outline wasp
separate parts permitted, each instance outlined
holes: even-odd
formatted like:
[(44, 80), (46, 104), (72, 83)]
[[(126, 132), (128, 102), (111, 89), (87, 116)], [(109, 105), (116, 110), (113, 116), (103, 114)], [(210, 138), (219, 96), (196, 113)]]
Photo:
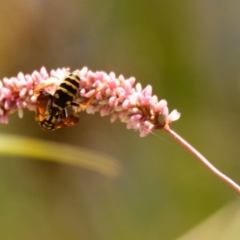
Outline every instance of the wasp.
[(52, 85), (52, 83), (46, 84), (34, 90), (35, 94), (39, 93), (37, 100), (36, 120), (37, 120), (42, 128), (46, 130), (53, 130), (61, 128), (65, 126), (73, 126), (79, 121), (79, 117), (75, 113), (68, 116), (67, 113), (67, 107), (72, 106), (79, 106), (79, 104), (73, 101), (75, 99), (80, 83), (79, 71), (77, 70), (68, 75), (57, 88), (54, 94), (52, 95), (41, 89), (43, 89)]
[[(80, 86), (80, 82), (79, 71), (77, 70), (68, 75), (57, 88), (53, 95), (43, 90), (43, 89), (52, 85), (52, 83), (46, 84), (35, 89), (33, 93), (38, 94), (37, 100), (36, 121), (38, 121), (41, 127), (46, 130), (52, 130), (59, 129), (66, 126), (72, 126), (76, 124), (79, 120), (77, 113), (79, 109), (85, 109), (92, 101), (96, 95), (99, 90), (96, 90), (95, 92), (89, 99), (85, 104), (81, 104), (74, 101), (77, 95), (77, 91), (79, 90)], [(74, 106), (78, 108), (74, 112), (68, 116), (67, 107)]]

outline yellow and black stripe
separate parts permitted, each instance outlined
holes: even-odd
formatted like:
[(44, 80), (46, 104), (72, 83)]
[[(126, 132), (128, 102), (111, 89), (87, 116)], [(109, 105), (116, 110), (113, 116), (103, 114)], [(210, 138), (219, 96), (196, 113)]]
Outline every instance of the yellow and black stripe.
[(52, 104), (49, 110), (51, 115), (56, 115), (67, 107), (72, 105), (76, 105), (73, 102), (74, 98), (76, 97), (80, 82), (79, 71), (77, 70), (73, 72), (70, 75), (66, 77), (56, 90), (55, 94), (54, 92)]
[(47, 115), (45, 119), (43, 121), (39, 122), (40, 126), (45, 130), (50, 130), (48, 131), (55, 130), (55, 123), (57, 120), (55, 116), (53, 115), (49, 115), (51, 114)]

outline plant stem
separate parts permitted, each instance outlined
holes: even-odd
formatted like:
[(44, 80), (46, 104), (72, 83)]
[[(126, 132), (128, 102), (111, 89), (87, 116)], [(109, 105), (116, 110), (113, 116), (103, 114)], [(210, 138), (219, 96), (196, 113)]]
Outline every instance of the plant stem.
[(214, 174), (223, 181), (225, 182), (236, 191), (240, 194), (240, 186), (231, 179), (225, 175), (221, 172), (215, 167), (201, 154), (187, 142), (175, 132), (168, 127), (170, 126), (165, 126), (164, 130), (169, 134), (178, 142), (184, 147), (191, 153), (202, 163)]

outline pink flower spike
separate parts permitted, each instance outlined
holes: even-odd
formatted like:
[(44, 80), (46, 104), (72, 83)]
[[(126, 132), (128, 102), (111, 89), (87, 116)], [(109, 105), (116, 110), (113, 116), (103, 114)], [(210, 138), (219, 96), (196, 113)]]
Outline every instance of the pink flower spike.
[[(90, 114), (99, 112), (101, 116), (110, 115), (112, 123), (118, 118), (127, 124), (127, 127), (140, 132), (141, 136), (145, 136), (154, 129), (161, 129), (167, 124), (178, 119), (180, 115), (176, 110), (169, 114), (166, 100), (158, 101), (157, 95), (152, 95), (152, 86), (148, 85), (143, 89), (139, 82), (134, 86), (135, 82), (135, 78), (131, 77), (127, 79), (122, 75), (117, 76), (114, 72), (108, 74), (102, 71), (92, 71), (85, 67), (75, 73), (80, 77), (79, 89), (76, 96), (73, 96), (73, 101), (83, 105), (87, 102), (87, 108), (77, 109), (73, 107), (72, 111), (85, 111)], [(36, 104), (38, 104), (37, 99), (39, 90), (42, 89), (53, 95), (58, 87), (71, 72), (69, 68), (59, 68), (55, 70), (51, 70), (50, 73), (43, 67), (39, 71), (35, 71), (31, 74), (24, 74), (20, 72), (17, 77), (5, 78), (0, 82), (0, 110), (2, 113), (1, 122), (6, 122), (8, 119), (8, 115), (17, 110), (20, 117), (22, 117), (24, 108), (35, 111), (37, 109)], [(160, 114), (164, 118), (159, 118)]]

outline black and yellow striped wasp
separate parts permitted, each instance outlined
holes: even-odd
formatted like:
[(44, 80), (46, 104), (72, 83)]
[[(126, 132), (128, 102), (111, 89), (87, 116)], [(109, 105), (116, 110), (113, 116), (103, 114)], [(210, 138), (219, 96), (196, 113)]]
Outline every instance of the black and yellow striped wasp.
[(67, 111), (67, 107), (74, 106), (78, 107), (81, 105), (74, 101), (75, 98), (79, 89), (80, 82), (79, 71), (77, 70), (68, 75), (57, 88), (53, 95), (43, 90), (43, 89), (52, 85), (51, 83), (43, 85), (38, 88), (34, 90), (34, 94), (38, 94), (37, 100), (36, 119), (39, 123), (42, 128), (46, 130), (53, 130), (61, 128), (67, 126), (73, 126), (79, 121), (79, 117), (77, 115), (77, 111), (68, 116)]
[[(76, 70), (68, 75), (57, 88), (53, 95), (43, 90), (43, 89), (52, 85), (52, 83), (43, 85), (39, 87), (34, 90), (34, 94), (38, 94), (37, 100), (36, 119), (44, 130), (54, 130), (59, 129), (66, 126), (74, 126), (79, 120), (77, 113), (79, 109), (84, 109), (91, 103), (93, 99), (97, 94), (98, 90), (97, 89), (84, 105), (74, 101), (77, 95), (77, 93), (80, 87), (80, 77), (79, 70)], [(71, 106), (75, 106), (76, 110), (68, 116), (67, 108)]]

